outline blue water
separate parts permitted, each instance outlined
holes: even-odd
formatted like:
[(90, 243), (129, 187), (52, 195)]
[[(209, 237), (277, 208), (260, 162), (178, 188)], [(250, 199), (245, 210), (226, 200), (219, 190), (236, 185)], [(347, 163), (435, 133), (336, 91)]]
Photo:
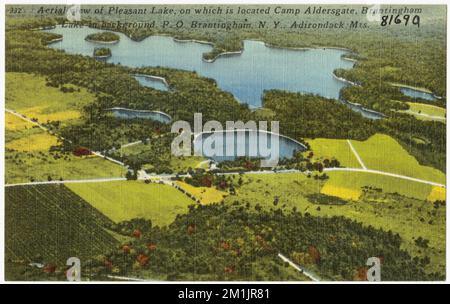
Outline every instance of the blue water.
[(432, 101), (436, 100), (436, 97), (432, 94), (425, 92), (417, 90), (410, 88), (405, 87), (401, 87), (400, 90), (404, 95), (415, 98), (420, 98), (426, 100)]
[[(223, 90), (231, 92), (238, 100), (254, 107), (260, 107), (263, 90), (280, 89), (296, 92), (304, 92), (317, 94), (325, 97), (338, 99), (340, 91), (346, 84), (334, 78), (332, 74), (333, 70), (340, 68), (348, 69), (353, 67), (353, 62), (340, 58), (346, 51), (335, 49), (327, 49), (295, 50), (266, 47), (262, 42), (254, 41), (244, 41), (244, 51), (241, 55), (220, 57), (214, 62), (210, 63), (202, 60), (202, 54), (211, 50), (213, 46), (192, 42), (176, 42), (171, 37), (163, 36), (151, 36), (139, 42), (134, 41), (121, 33), (117, 33), (120, 37), (120, 43), (108, 45), (112, 52), (112, 56), (107, 61), (132, 67), (155, 66), (161, 66), (199, 72), (203, 76), (213, 78)], [(52, 43), (50, 47), (64, 50), (68, 53), (92, 56), (94, 48), (99, 45), (94, 42), (84, 41), (87, 35), (101, 30), (84, 27), (80, 28), (58, 27), (46, 31), (63, 35), (63, 41)]]
[[(221, 162), (227, 160), (233, 160), (239, 157), (256, 157), (264, 159), (271, 159), (270, 155), (278, 155), (278, 159), (287, 158), (292, 158), (297, 151), (305, 151), (306, 147), (300, 143), (290, 138), (260, 131), (253, 132), (240, 130), (235, 130), (234, 132), (214, 131), (216, 132), (203, 133), (194, 139), (194, 151), (217, 162)], [(274, 150), (270, 151), (272, 147), (272, 139), (278, 139), (278, 151)], [(219, 152), (214, 154), (207, 152), (208, 146), (212, 148), (211, 152)], [(267, 141), (260, 143), (259, 141), (265, 137)]]
[(153, 78), (145, 75), (133, 75), (134, 78), (143, 86), (152, 88), (163, 91), (168, 91), (168, 87), (166, 85), (163, 80)]
[(148, 119), (160, 122), (166, 124), (171, 122), (171, 117), (167, 114), (162, 112), (152, 111), (143, 111), (121, 108), (113, 108), (107, 110), (111, 112), (113, 116), (118, 118), (125, 119)]

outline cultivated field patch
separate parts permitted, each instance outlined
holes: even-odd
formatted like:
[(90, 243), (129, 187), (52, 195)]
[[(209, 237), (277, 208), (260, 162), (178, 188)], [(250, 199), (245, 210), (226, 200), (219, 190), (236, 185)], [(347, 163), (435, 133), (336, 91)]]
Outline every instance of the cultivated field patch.
[(322, 188), (320, 192), (321, 193), (326, 195), (338, 197), (347, 200), (358, 200), (362, 193), (363, 192), (359, 189), (352, 188), (342, 187), (337, 186), (330, 183), (326, 183)]
[(44, 77), (27, 73), (8, 72), (6, 75), (6, 108), (14, 110), (31, 118), (37, 119), (40, 123), (47, 123), (47, 121), (66, 121), (78, 118), (80, 117), (82, 107), (94, 101), (95, 97), (85, 89), (72, 85), (67, 85), (63, 88), (59, 88), (47, 85), (47, 81)]
[(229, 194), (227, 192), (221, 191), (213, 187), (195, 187), (186, 183), (182, 182), (177, 182), (178, 187), (179, 186), (187, 192), (194, 196), (195, 198), (200, 200), (202, 204), (206, 204), (223, 201), (222, 200)]
[(314, 159), (327, 159), (336, 158), (340, 163), (344, 167), (359, 168), (360, 166), (359, 162), (351, 150), (346, 140), (340, 139), (334, 139), (319, 138), (315, 139), (308, 139), (307, 141), (310, 145), (311, 149), (314, 154)]
[(70, 154), (65, 154), (51, 153), (44, 151), (33, 151), (27, 152), (7, 151), (5, 157), (5, 183), (9, 184), (18, 183), (57, 180), (87, 179), (111, 177), (124, 177), (127, 169), (97, 156), (77, 157)]
[(446, 199), (446, 190), (445, 188), (433, 186), (430, 193), (427, 198), (427, 200), (433, 202), (438, 200), (441, 201), (445, 201)]
[(55, 136), (49, 134), (44, 131), (40, 133), (27, 136), (11, 141), (6, 144), (6, 148), (24, 152), (37, 151), (46, 151), (52, 146), (56, 146), (58, 143), (58, 138)]
[(446, 109), (441, 107), (436, 106), (422, 103), (418, 103), (408, 102), (407, 103), (410, 107), (409, 111), (410, 109), (413, 113), (424, 114), (432, 116), (436, 116), (438, 117), (445, 118), (446, 116)]
[(368, 169), (378, 170), (426, 180), (444, 184), (445, 182), (445, 174), (439, 170), (434, 168), (420, 165), (416, 159), (411, 155), (394, 139), (388, 135), (380, 134), (376, 134), (365, 141), (351, 141), (355, 149)]
[(116, 182), (93, 183), (84, 183), (68, 184), (67, 186), (76, 193), (115, 222), (119, 222), (136, 218), (141, 218), (150, 219), (154, 225), (159, 225), (161, 226), (169, 224), (174, 220), (177, 214), (182, 214), (188, 212), (188, 205), (195, 203), (185, 195), (175, 188), (161, 184), (146, 184), (140, 181), (114, 181)]
[(18, 131), (26, 129), (33, 128), (35, 125), (30, 122), (10, 113), (6, 112), (5, 113), (5, 124), (6, 130), (11, 131)]
[(70, 190), (63, 185), (35, 185), (33, 186), (18, 186), (5, 188), (5, 237), (6, 247), (15, 259), (45, 264), (64, 264), (69, 257), (78, 257), (82, 260), (107, 252), (116, 246), (117, 242), (104, 228), (111, 221)]

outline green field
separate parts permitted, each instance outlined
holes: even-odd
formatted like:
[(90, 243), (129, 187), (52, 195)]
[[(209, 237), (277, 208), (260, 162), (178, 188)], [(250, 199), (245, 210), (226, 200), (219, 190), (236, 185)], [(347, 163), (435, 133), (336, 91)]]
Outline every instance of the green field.
[(15, 116), (9, 115), (9, 121), (13, 124), (8, 127), (5, 132), (5, 142), (6, 146), (5, 157), (5, 181), (7, 184), (28, 182), (33, 181), (47, 181), (50, 177), (52, 180), (67, 179), (86, 179), (106, 177), (120, 177), (125, 176), (126, 168), (96, 156), (89, 156), (77, 157), (71, 154), (56, 152), (49, 152), (49, 148), (54, 145), (58, 145), (58, 141), (56, 137), (39, 128), (25, 124), (20, 124), (23, 120), (10, 119)]
[(192, 195), (197, 199), (203, 204), (216, 203), (221, 202), (228, 194), (227, 192), (219, 190), (214, 187), (195, 187), (191, 185), (184, 182), (176, 182), (179, 187)]
[(420, 103), (407, 102), (408, 106), (409, 104), (410, 109), (402, 112), (408, 113), (414, 115), (417, 119), (426, 120), (433, 120), (438, 121), (445, 122), (446, 116), (446, 109), (444, 108), (432, 105)]
[(406, 151), (398, 142), (388, 135), (376, 134), (365, 141), (359, 141), (351, 140), (352, 144), (367, 168), (370, 169), (383, 171), (407, 176), (445, 184), (445, 174), (437, 169), (420, 165), (417, 160)]
[(307, 141), (310, 145), (312, 151), (313, 151), (315, 159), (320, 158), (324, 159), (326, 158), (330, 159), (333, 157), (337, 159), (343, 167), (358, 168), (361, 166), (351, 150), (346, 140), (338, 139), (331, 139), (319, 138), (317, 139), (308, 139)]
[[(229, 196), (224, 200), (230, 204), (237, 199), (254, 207), (257, 203), (264, 208), (282, 208), (288, 211), (294, 207), (299, 211), (303, 213), (307, 212), (314, 216), (343, 216), (386, 231), (390, 230), (400, 234), (403, 240), (403, 247), (414, 255), (421, 256), (428, 255), (432, 260), (427, 270), (445, 272), (445, 206), (436, 210), (430, 202), (395, 194), (391, 194), (387, 192), (406, 192), (410, 197), (412, 193), (425, 198), (431, 190), (431, 186), (382, 176), (362, 174), (334, 172), (329, 174), (331, 176), (330, 181), (340, 181), (344, 186), (348, 185), (355, 187), (369, 185), (376, 187), (384, 187), (382, 192), (372, 191), (363, 193), (357, 201), (350, 201), (344, 205), (318, 205), (309, 201), (308, 195), (319, 193), (324, 183), (297, 173), (285, 173), (261, 175), (244, 175), (244, 183), (240, 188), (236, 196)], [(429, 240), (429, 248), (423, 249), (416, 246), (413, 241), (420, 236)], [(276, 207), (273, 202), (275, 197), (280, 198)]]
[(6, 135), (5, 140), (6, 148), (10, 150), (21, 151), (47, 151), (53, 146), (57, 146), (59, 143), (59, 139), (55, 136), (37, 127), (21, 129), (17, 129), (14, 131), (6, 130), (5, 135)]
[(45, 77), (26, 73), (18, 73), (8, 72), (6, 75), (6, 108), (14, 110), (31, 118), (37, 118), (39, 122), (44, 123), (48, 121), (65, 121), (79, 118), (81, 114), (81, 110), (83, 106), (94, 101), (95, 96), (85, 89), (70, 85), (65, 86), (74, 92), (63, 92), (58, 88), (47, 86)]
[(37, 186), (18, 186), (5, 188), (5, 233), (6, 247), (9, 256), (16, 262), (20, 261), (45, 263), (64, 264), (69, 257), (78, 257), (82, 260), (107, 252), (113, 248), (117, 243), (116, 239), (107, 231), (103, 227), (111, 221), (63, 185), (39, 185)]
[(51, 154), (47, 152), (16, 152), (7, 151), (5, 157), (5, 183), (9, 184), (16, 183), (20, 183), (34, 181), (47, 181), (50, 176), (52, 180), (58, 180), (61, 178), (65, 180), (76, 179), (87, 179), (107, 177), (124, 177), (127, 169), (102, 158), (94, 156), (86, 157), (78, 157), (71, 155), (64, 155), (60, 158), (55, 158), (55, 154)]
[(188, 209), (187, 206), (194, 203), (193, 201), (176, 189), (166, 185), (156, 184), (147, 184), (137, 181), (120, 181), (114, 182), (75, 184), (68, 184), (68, 187), (112, 220), (118, 222), (135, 218), (144, 218), (152, 220), (154, 225), (166, 225), (171, 223), (175, 218), (177, 214), (187, 213)]

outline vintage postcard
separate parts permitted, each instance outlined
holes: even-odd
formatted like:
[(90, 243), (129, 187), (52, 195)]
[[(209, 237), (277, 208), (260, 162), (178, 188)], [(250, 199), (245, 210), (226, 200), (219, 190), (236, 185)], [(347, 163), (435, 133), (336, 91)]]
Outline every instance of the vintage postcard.
[[(128, 4), (59, 5), (55, 4), (5, 4), (4, 143), (4, 279), (8, 281), (156, 282), (264, 281), (269, 282), (446, 281), (446, 142), (447, 6), (418, 4), (257, 4)], [(264, 290), (239, 296), (265, 298)]]

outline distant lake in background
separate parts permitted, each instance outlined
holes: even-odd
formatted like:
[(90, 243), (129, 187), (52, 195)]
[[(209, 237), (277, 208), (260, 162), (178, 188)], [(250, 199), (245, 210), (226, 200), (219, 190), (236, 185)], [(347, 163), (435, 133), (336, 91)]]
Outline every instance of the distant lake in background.
[[(340, 90), (347, 85), (333, 76), (333, 70), (340, 68), (349, 69), (353, 67), (353, 62), (340, 58), (346, 51), (337, 49), (326, 49), (320, 48), (304, 50), (297, 50), (278, 48), (271, 48), (258, 41), (244, 41), (244, 50), (242, 54), (218, 57), (215, 62), (205, 62), (202, 58), (202, 54), (212, 50), (212, 46), (193, 42), (176, 42), (173, 38), (166, 36), (151, 36), (139, 42), (132, 40), (122, 33), (117, 33), (120, 37), (120, 41), (115, 44), (104, 45), (111, 49), (112, 55), (107, 61), (132, 67), (157, 66), (173, 68), (191, 71), (196, 71), (199, 75), (215, 79), (220, 88), (233, 94), (240, 102), (247, 103), (253, 107), (260, 107), (262, 94), (266, 90), (274, 89), (317, 94), (324, 97), (338, 99)], [(64, 50), (68, 53), (92, 56), (94, 50), (99, 44), (92, 42), (84, 41), (87, 35), (98, 32), (102, 30), (85, 27), (81, 28), (58, 27), (45, 31), (63, 35), (63, 40), (50, 44), (51, 48)], [(159, 89), (164, 88), (159, 84)]]

